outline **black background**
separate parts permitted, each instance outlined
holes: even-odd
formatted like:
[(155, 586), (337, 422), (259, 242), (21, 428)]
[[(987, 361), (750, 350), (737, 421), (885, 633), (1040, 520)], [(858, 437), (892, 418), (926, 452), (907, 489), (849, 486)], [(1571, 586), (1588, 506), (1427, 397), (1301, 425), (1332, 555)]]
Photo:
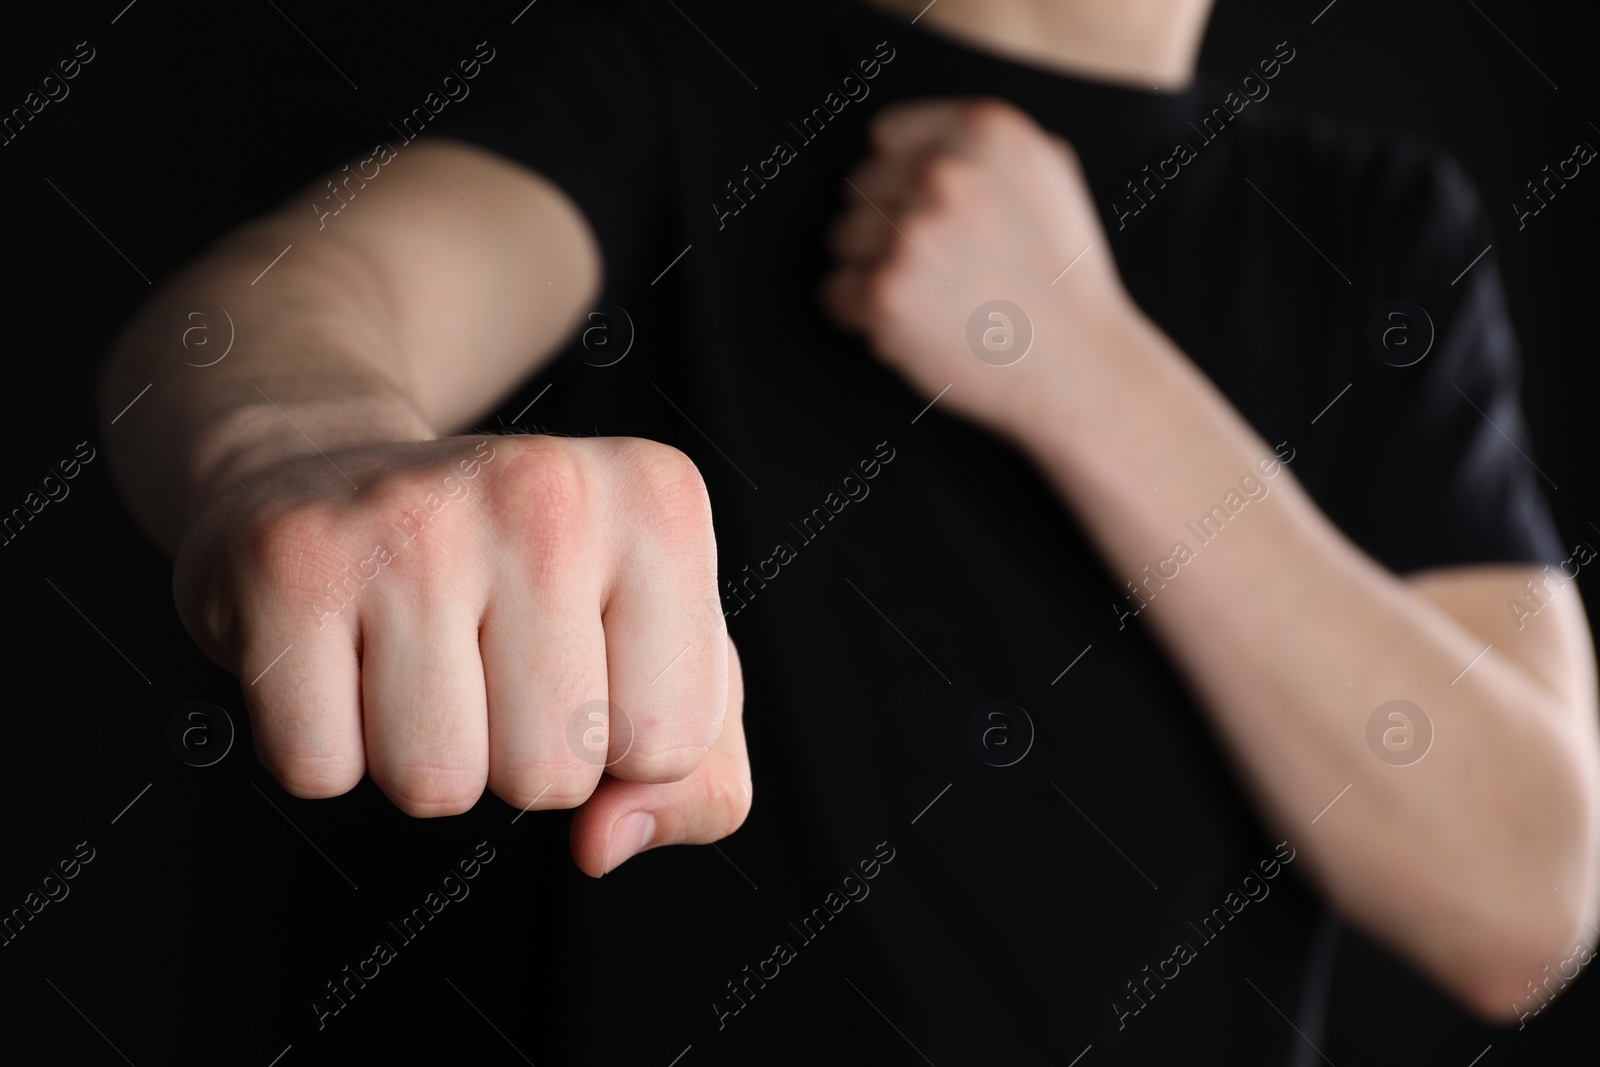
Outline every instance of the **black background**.
[[(460, 819), (415, 821), (390, 808), (369, 781), (339, 801), (301, 802), (281, 793), (253, 759), (237, 681), (213, 668), (186, 639), (172, 606), (169, 566), (120, 510), (102, 454), (0, 554), (11, 624), (5, 644), (4, 798), (7, 828), (0, 908), (8, 911), (81, 840), (96, 848), (95, 860), (0, 955), (0, 1054), (10, 1063), (224, 1062), (292, 1065), (360, 1054), (405, 1062), (418, 1032), (455, 1032), (474, 1062), (523, 1062), (485, 1023), (492, 1018), (533, 1062), (544, 1062), (495, 969), (536, 966), (536, 961), (496, 959), (497, 924), (508, 909), (538, 909), (538, 885), (554, 875), (532, 863), (532, 841), (564, 833), (559, 816), (522, 819), (491, 795)], [(0, 511), (16, 506), (82, 440), (98, 447), (91, 386), (114, 332), (157, 283), (227, 226), (266, 209), (362, 145), (388, 115), (403, 111), (477, 41), (538, 32), (537, 6), (510, 27), (522, 3), (404, 8), (362, 3), (334, 11), (301, 3), (116, 3), (42, 6), (0, 15), (0, 108), (10, 110), (85, 39), (97, 50), (62, 101), (48, 105), (0, 155), (6, 238), (4, 341), (6, 384)], [(1526, 358), (1524, 403), (1564, 544), (1600, 536), (1589, 384), (1598, 174), (1588, 167), (1520, 231), (1509, 203), (1524, 182), (1569, 156), (1579, 140), (1598, 145), (1592, 21), (1573, 7), (1445, 0), (1396, 5), (1370, 0), (1220, 0), (1202, 58), (1206, 72), (1234, 82), (1281, 39), (1299, 53), (1268, 105), (1416, 135), (1449, 149), (1475, 179), (1497, 227), (1494, 247)], [(1468, 1018), (1380, 950), (1349, 934), (1343, 942), (1325, 1052), (1333, 1063), (1467, 1063), (1492, 1044), (1481, 1064), (1550, 1062), (1592, 1038), (1600, 987), (1587, 976), (1523, 1030), (1486, 1028)], [(418, 947), (366, 1012), (318, 1034), (305, 1002), (381, 924), (384, 900), (403, 911), (480, 839), (497, 849), (447, 937)], [(189, 699), (215, 700), (243, 732), (221, 763), (199, 770), (174, 759), (164, 733), (170, 712)], [(690, 1039), (663, 1034), (663, 1065)], [(614, 1008), (596, 991), (597, 1019)]]

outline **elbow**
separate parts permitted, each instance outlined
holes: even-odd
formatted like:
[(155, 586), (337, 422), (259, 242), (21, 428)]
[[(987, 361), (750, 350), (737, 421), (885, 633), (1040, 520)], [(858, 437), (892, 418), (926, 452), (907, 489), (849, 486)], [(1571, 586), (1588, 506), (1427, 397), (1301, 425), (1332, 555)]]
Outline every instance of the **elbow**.
[(1520, 922), (1506, 921), (1497, 932), (1481, 937), (1478, 951), (1446, 980), (1446, 987), (1466, 1009), (1488, 1024), (1506, 1026), (1520, 1021), (1524, 1025), (1575, 981), (1596, 955), (1595, 929), (1577, 909), (1559, 907), (1535, 909)]
[(1543, 821), (1547, 839), (1543, 862), (1556, 883), (1536, 885), (1529, 880), (1518, 894), (1502, 897), (1498, 906), (1479, 911), (1470, 958), (1463, 958), (1445, 983), (1463, 1005), (1488, 1024), (1525, 1023), (1559, 995), (1592, 963), (1600, 936), (1594, 908), (1595, 887), (1600, 878), (1600, 762), (1595, 759), (1592, 739), (1586, 737), (1565, 749), (1568, 754), (1585, 753), (1583, 760), (1571, 755), (1570, 773), (1546, 775), (1546, 787), (1560, 792), (1547, 794)]

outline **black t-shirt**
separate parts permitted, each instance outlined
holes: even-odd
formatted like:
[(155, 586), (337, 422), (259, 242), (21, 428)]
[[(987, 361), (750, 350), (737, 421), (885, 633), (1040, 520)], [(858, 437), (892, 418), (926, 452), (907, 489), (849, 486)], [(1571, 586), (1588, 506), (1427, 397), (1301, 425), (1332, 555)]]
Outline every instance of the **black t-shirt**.
[(1170, 94), (1097, 84), (987, 53), (849, 0), (776, 4), (545, 1), (526, 13), (467, 96), (427, 130), (483, 144), (552, 178), (580, 205), (604, 250), (609, 347), (573, 348), (500, 412), (521, 430), (652, 437), (685, 449), (703, 470), (713, 499), (728, 626), (743, 655), (756, 806), (745, 828), (714, 848), (656, 850), (594, 884), (572, 871), (558, 819), (523, 820), (518, 828), (551, 871), (496, 952), (516, 965), (521, 1030), (539, 1062), (585, 1063), (708, 1062), (1067, 1063), (1093, 1045), (1088, 1063), (1314, 1062), (1336, 930), (1293, 858), (1315, 826), (1282, 844), (1265, 833), (1209, 723), (1106, 571), (1062, 502), (1024, 458), (985, 432), (933, 408), (822, 316), (815, 294), (829, 263), (821, 233), (841, 208), (842, 175), (865, 154), (864, 123), (887, 101), (984, 94), (1010, 99), (1076, 147), (1130, 294), (1232, 400), (1350, 539), (1391, 570), (1561, 557), (1517, 406), (1518, 358), (1495, 268), (1488, 220), (1460, 169), (1437, 152), (1280, 115), (1262, 94), (1296, 57), (1281, 44), (1241, 79)]

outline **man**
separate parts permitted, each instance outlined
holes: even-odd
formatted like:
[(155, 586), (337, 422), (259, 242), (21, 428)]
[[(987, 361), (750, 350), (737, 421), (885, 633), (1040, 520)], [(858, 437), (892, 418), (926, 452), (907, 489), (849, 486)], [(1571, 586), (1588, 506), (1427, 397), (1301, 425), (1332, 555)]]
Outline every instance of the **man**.
[[(178, 608), (206, 653), (244, 678), (258, 753), (290, 793), (333, 797), (368, 774), (402, 810), (423, 817), (463, 813), (488, 789), (517, 809), (573, 809), (572, 857), (596, 877), (651, 847), (736, 838), (692, 874), (665, 855), (628, 867), (601, 923), (539, 942), (565, 983), (635, 1007), (650, 1037), (693, 1010), (730, 1057), (810, 1060), (841, 1043), (804, 1025), (843, 998), (879, 1026), (854, 1053), (1010, 1062), (1071, 1057), (1092, 1043), (1113, 1062), (1168, 1062), (1197, 1046), (1250, 1063), (1314, 1055), (1333, 929), (1293, 874), (1484, 1016), (1509, 1020), (1541, 968), (1567, 957), (1593, 918), (1600, 778), (1590, 638), (1543, 507), (1515, 405), (1515, 352), (1490, 261), (1453, 284), (1487, 222), (1453, 166), (1412, 148), (1278, 121), (1261, 104), (1297, 52), (1275, 41), (1236, 87), (1193, 80), (1206, 2), (839, 2), (761, 14), (736, 5), (540, 4), (525, 49), (478, 49), (436, 127), (432, 102), (367, 159), (227, 238), (152, 301), (112, 357), (102, 403), (108, 418), (147, 381), (150, 395), (105, 435), (131, 508), (175, 558)], [(204, 380), (173, 364), (170, 339), (198, 301), (227, 307), (239, 340)], [(590, 437), (465, 434), (544, 367), (549, 379), (505, 411)], [(605, 1061), (659, 1046), (634, 1033), (550, 1034), (545, 1049)], [(577, 328), (630, 349), (550, 362)], [(778, 907), (753, 886), (793, 881)]]

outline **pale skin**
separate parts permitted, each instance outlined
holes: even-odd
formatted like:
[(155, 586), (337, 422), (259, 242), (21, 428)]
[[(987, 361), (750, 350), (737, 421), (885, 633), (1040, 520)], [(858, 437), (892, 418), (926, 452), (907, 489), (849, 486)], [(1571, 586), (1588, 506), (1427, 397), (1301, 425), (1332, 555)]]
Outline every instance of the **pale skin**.
[[(1453, 567), (1399, 577), (1381, 568), (1336, 530), (1284, 468), (1256, 520), (1232, 527), (1140, 614), (1190, 683), (1270, 823), (1302, 851), (1315, 880), (1336, 908), (1397, 949), (1482, 1016), (1509, 1021), (1530, 1005), (1527, 988), (1583, 944), (1593, 947), (1600, 836), (1600, 757), (1591, 633), (1574, 591), (1557, 592), (1522, 629), (1505, 604), (1542, 573), (1530, 564)], [(850, 187), (831, 242), (842, 263), (823, 285), (826, 306), (930, 399), (949, 386), (939, 403), (1009, 438), (1037, 464), (1093, 538), (1113, 574), (1142, 575), (1144, 566), (1168, 557), (1185, 524), (1273, 450), (1124, 292), (1071, 148), (1002, 102), (931, 102), (883, 112), (873, 128), (875, 152), (852, 179), (897, 228)], [(1048, 3), (941, 0), (919, 20), (1018, 56), (1082, 69), (1135, 86), (1145, 84), (1135, 65), (1168, 88), (1189, 82), (1208, 3)], [(1001, 369), (972, 358), (963, 333), (970, 310), (999, 292), (1032, 313), (1037, 339), (1024, 361)], [(1373, 709), (1399, 696), (1433, 712), (1436, 740), (1420, 763), (1395, 768), (1373, 758), (1363, 728)], [(1087, 246), (1092, 249), (1057, 286), (1049, 282)], [(882, 6), (914, 15), (921, 5), (882, 0)], [(1091, 424), (1116, 428), (1116, 452)]]
[[(678, 451), (642, 440), (459, 436), (554, 355), (573, 312), (598, 297), (602, 266), (588, 223), (560, 191), (524, 169), (464, 144), (418, 141), (323, 229), (310, 208), (314, 189), (225, 239), (165, 288), (124, 334), (106, 371), (99, 408), (115, 475), (140, 523), (176, 558), (175, 591), (183, 622), (207, 654), (243, 678), (258, 752), (285, 789), (303, 798), (340, 795), (368, 773), (400, 808), (420, 817), (464, 812), (488, 789), (516, 808), (577, 808), (571, 847), (581, 869), (598, 876), (647, 846), (716, 840), (740, 826), (752, 800), (738, 660), (717, 612), (712, 517), (698, 473)], [(1350, 546), (1283, 469), (1272, 489), (1141, 615), (1187, 678), (1269, 821), (1293, 842), (1328, 899), (1486, 1017), (1511, 1019), (1529, 981), (1588, 942), (1600, 851), (1600, 762), (1591, 638), (1575, 592), (1558, 595), (1519, 632), (1504, 605), (1538, 568), (1491, 564), (1396, 577)], [(824, 305), (923, 395), (1012, 439), (1058, 490), (1117, 575), (1167, 557), (1178, 529), (1272, 450), (1125, 294), (1070, 148), (1004, 104), (947, 100), (885, 110), (856, 183), (953, 280), (949, 286), (852, 191), (832, 238), (840, 266), (823, 284)], [(939, 0), (918, 23), (1027, 60), (1130, 85), (1180, 89), (1192, 76), (1206, 2)], [(327, 615), (327, 584), (372, 555), (372, 540), (452, 479), (486, 439), (495, 456), (343, 610)], [(1039, 335), (1031, 354), (1007, 369), (978, 362), (965, 347), (966, 315), (996, 291), (1029, 309)], [(1421, 762), (1401, 769), (1377, 762), (1364, 741), (1366, 716), (1397, 695), (1435, 711), (1435, 746)], [(633, 743), (602, 772), (568, 745), (573, 709), (608, 696), (630, 714)], [(227, 307), (239, 338), (225, 361), (196, 370), (177, 344), (189, 312), (207, 302)], [(1055, 390), (1100, 426), (1119, 426), (1118, 446), (1161, 490), (1153, 492)], [(1047, 283), (1088, 244), (1093, 250), (1055, 287)], [(147, 381), (155, 384), (114, 426), (109, 421)], [(295, 248), (254, 286), (259, 270), (291, 242)], [(1351, 789), (1313, 827), (1309, 822), (1349, 783)], [(879, 0), (910, 18), (924, 5)]]
[[(599, 295), (600, 261), (589, 228), (573, 205), (548, 182), (481, 150), (418, 141), (325, 229), (314, 214), (315, 189), (226, 238), (160, 292), (119, 341), (103, 380), (100, 410), (116, 477), (140, 523), (176, 558), (174, 586), (180, 617), (203, 651), (242, 679), (259, 757), (289, 793), (308, 798), (339, 796), (368, 774), (399, 808), (419, 818), (463, 813), (488, 789), (517, 809), (576, 808), (571, 851), (581, 870), (598, 877), (645, 847), (720, 839), (743, 822), (752, 799), (738, 661), (716, 603), (715, 547), (708, 499), (697, 469), (675, 448), (633, 438), (452, 437), (483, 416), (560, 343), (572, 313)], [(226, 308), (237, 340), (226, 358), (206, 368), (179, 343), (193, 309)], [(615, 718), (600, 721), (601, 759), (586, 758), (596, 724), (579, 711), (602, 699), (628, 713), (631, 745)], [(113, 426), (108, 420), (149, 381), (149, 392)], [(403, 548), (395, 529), (427, 523)], [(351, 571), (369, 580), (335, 599)], [(261, 270), (289, 244), (295, 248), (253, 285)], [(547, 283), (522, 256), (549, 263)], [(380, 543), (394, 558), (369, 563)]]

